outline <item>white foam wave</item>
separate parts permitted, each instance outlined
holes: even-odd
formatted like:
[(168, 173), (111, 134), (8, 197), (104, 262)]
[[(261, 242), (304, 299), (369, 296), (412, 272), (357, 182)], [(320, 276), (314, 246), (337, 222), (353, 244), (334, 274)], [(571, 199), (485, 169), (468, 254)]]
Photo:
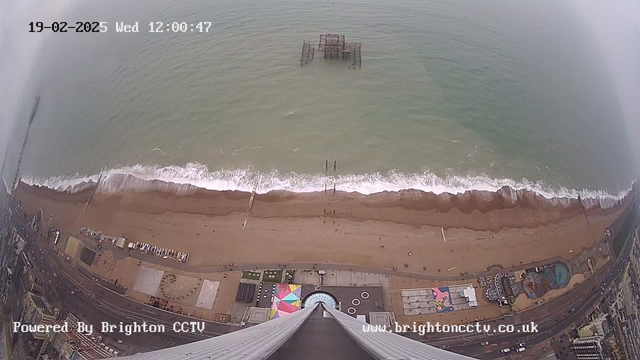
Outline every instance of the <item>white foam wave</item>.
[(33, 185), (45, 187), (61, 192), (66, 191), (66, 192), (75, 193), (91, 187), (95, 185), (99, 177), (99, 174), (88, 176), (82, 176), (78, 174), (74, 176), (57, 176), (46, 178), (37, 177), (30, 174), (26, 174), (20, 180), (20, 181), (29, 185)]
[[(231, 190), (264, 193), (275, 190), (283, 190), (295, 192), (309, 192), (322, 191), (326, 188), (333, 189), (334, 183), (337, 190), (365, 194), (412, 189), (439, 194), (459, 194), (474, 190), (495, 192), (505, 187), (509, 187), (517, 191), (502, 194), (517, 199), (516, 192), (528, 190), (548, 199), (574, 199), (580, 196), (587, 207), (599, 205), (605, 208), (612, 206), (627, 195), (630, 189), (613, 195), (603, 191), (581, 190), (549, 186), (540, 181), (534, 182), (526, 180), (498, 179), (481, 176), (462, 177), (452, 175), (442, 178), (428, 172), (408, 174), (396, 171), (391, 171), (385, 174), (379, 173), (327, 176), (320, 174), (281, 173), (277, 171), (261, 172), (250, 169), (227, 169), (211, 171), (203, 164), (189, 163), (184, 166), (167, 166), (163, 167), (138, 165), (104, 171), (98, 191), (104, 193), (113, 193), (130, 189), (138, 191), (158, 190), (174, 192), (181, 195), (193, 193), (199, 188), (214, 190)], [(25, 176), (22, 181), (31, 185), (44, 186), (58, 191), (77, 192), (95, 185), (100, 175), (82, 176), (78, 174), (74, 176), (42, 178), (31, 176)]]

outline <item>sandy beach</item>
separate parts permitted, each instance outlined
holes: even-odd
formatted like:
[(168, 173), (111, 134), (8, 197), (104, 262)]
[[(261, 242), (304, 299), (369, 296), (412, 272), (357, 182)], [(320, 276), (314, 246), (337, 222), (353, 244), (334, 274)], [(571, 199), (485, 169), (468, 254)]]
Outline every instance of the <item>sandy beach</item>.
[(126, 236), (132, 241), (140, 241), (191, 253), (189, 264), (195, 266), (210, 266), (224, 264), (290, 263), (301, 262), (351, 264), (430, 274), (450, 274), (481, 272), (494, 265), (508, 267), (560, 256), (567, 259), (602, 240), (605, 228), (615, 220), (626, 201), (606, 210), (595, 206), (585, 211), (575, 199), (570, 202), (552, 201), (526, 193), (513, 194), (477, 192), (458, 195), (435, 195), (417, 191), (389, 192), (364, 196), (356, 193), (303, 193), (273, 192), (255, 196), (251, 210), (249, 206), (251, 194), (244, 192), (198, 190), (192, 194), (179, 196), (173, 193), (157, 191), (136, 192), (131, 190), (113, 194), (96, 193), (86, 211), (82, 212), (91, 194), (90, 189), (73, 194), (21, 184), (16, 195), (26, 212), (34, 213), (39, 207), (43, 209), (45, 223), (57, 226), (66, 233), (77, 234), (82, 226), (99, 230), (108, 235)]

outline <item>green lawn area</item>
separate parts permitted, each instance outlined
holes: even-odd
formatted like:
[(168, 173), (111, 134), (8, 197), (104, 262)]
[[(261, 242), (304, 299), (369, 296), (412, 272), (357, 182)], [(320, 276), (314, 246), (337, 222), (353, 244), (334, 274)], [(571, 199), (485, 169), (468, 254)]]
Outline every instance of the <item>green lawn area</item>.
[(260, 280), (261, 273), (260, 272), (248, 271), (243, 271), (242, 274), (242, 278), (246, 279), (255, 280)]
[(265, 270), (263, 273), (262, 281), (267, 282), (273, 282), (280, 283), (282, 280), (283, 271), (284, 270), (281, 269), (277, 270)]

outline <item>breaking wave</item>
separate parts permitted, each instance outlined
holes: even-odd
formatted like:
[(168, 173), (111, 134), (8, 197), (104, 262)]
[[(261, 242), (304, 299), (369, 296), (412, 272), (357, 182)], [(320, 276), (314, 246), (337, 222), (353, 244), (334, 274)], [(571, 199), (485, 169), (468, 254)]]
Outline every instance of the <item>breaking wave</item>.
[[(320, 174), (313, 175), (293, 173), (281, 173), (277, 171), (261, 172), (250, 169), (223, 170), (209, 171), (206, 166), (198, 163), (189, 163), (184, 166), (167, 166), (163, 167), (138, 165), (108, 170), (91, 176), (76, 176), (41, 178), (26, 175), (22, 180), (25, 184), (42, 186), (59, 191), (74, 193), (93, 187), (100, 180), (98, 191), (102, 193), (116, 193), (124, 190), (173, 192), (179, 195), (193, 194), (199, 189), (240, 191), (265, 193), (276, 190), (282, 190), (294, 192), (312, 192), (333, 189), (334, 183), (337, 191), (361, 193), (365, 195), (387, 191), (396, 191), (412, 189), (437, 194), (460, 194), (471, 191), (501, 192), (503, 196), (514, 198), (518, 196), (518, 192), (531, 192), (549, 199), (555, 199), (560, 202), (580, 196), (587, 207), (599, 205), (603, 208), (611, 207), (626, 196), (631, 189), (615, 194), (599, 191), (570, 189), (563, 187), (551, 187), (539, 181), (533, 182), (526, 180), (496, 179), (483, 176), (464, 177), (460, 176), (449, 176), (442, 178), (428, 172), (409, 174), (396, 171), (391, 171), (385, 174), (379, 173), (327, 176)], [(516, 191), (505, 191), (505, 186)]]

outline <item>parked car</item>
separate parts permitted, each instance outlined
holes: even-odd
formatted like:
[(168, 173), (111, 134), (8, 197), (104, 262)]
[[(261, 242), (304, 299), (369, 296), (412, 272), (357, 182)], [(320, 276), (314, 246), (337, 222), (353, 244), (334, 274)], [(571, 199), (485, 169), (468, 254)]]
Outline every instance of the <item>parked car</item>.
[(510, 348), (505, 348), (499, 351), (503, 354), (506, 354), (512, 351), (511, 350)]
[(60, 231), (56, 229), (52, 229), (53, 239), (53, 243), (54, 245), (58, 243), (60, 235)]

